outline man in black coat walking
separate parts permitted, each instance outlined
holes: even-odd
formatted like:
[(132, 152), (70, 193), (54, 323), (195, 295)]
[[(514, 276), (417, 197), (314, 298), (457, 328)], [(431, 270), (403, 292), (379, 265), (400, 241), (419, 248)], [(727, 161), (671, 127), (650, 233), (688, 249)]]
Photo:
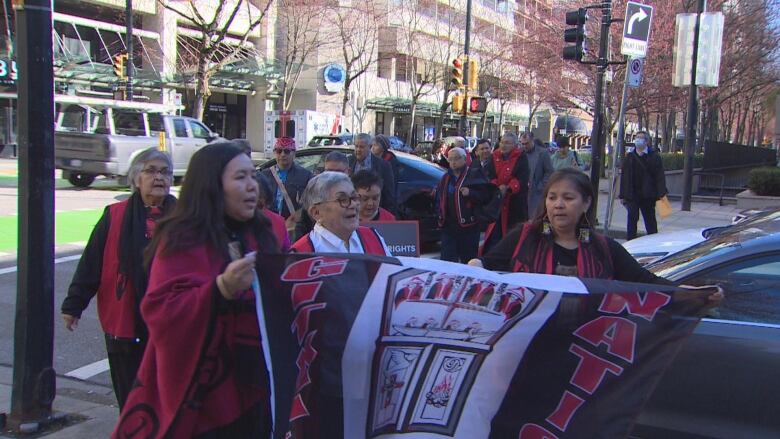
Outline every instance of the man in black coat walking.
[(656, 202), (668, 193), (665, 182), (665, 176), (661, 157), (656, 153), (648, 148), (648, 136), (646, 132), (640, 130), (635, 137), (635, 148), (633, 152), (627, 153), (622, 161), (621, 167), (622, 173), (619, 198), (628, 211), (627, 222), (627, 241), (637, 237), (637, 226), (640, 210), (643, 217), (647, 234), (653, 234), (658, 232), (655, 210)]
[(390, 164), (384, 160), (375, 156), (371, 152), (372, 138), (369, 134), (361, 133), (355, 137), (355, 154), (349, 158), (350, 175), (354, 175), (361, 170), (371, 170), (381, 177), (383, 183), (380, 206), (398, 217), (396, 205), (396, 184)]

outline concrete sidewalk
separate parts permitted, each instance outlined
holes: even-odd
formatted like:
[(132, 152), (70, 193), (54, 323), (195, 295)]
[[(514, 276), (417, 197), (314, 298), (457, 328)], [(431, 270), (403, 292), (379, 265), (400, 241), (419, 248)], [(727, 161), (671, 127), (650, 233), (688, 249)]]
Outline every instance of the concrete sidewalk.
[[(109, 438), (118, 418), (119, 411), (112, 388), (101, 385), (57, 375), (57, 394), (53, 406), (55, 413), (72, 415), (79, 420), (61, 429), (53, 428), (50, 433), (10, 436), (6, 430), (0, 429), (0, 438), (22, 437), (27, 438), (75, 439), (98, 438)], [(12, 367), (3, 363), (0, 367), (0, 413), (6, 413), (10, 412), (12, 384)]]

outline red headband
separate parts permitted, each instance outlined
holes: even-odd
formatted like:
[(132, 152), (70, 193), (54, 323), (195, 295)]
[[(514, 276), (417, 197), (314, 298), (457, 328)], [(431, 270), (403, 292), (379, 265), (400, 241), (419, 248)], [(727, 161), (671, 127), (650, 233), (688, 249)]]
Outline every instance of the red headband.
[(277, 149), (289, 149), (296, 150), (296, 144), (294, 139), (289, 137), (283, 137), (276, 140), (274, 148)]

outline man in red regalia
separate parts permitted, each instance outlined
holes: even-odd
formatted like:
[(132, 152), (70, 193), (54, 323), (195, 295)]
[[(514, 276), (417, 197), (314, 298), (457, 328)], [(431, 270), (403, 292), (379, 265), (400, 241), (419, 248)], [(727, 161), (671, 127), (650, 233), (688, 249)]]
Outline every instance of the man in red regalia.
[(480, 250), (481, 255), (499, 242), (509, 229), (528, 219), (527, 204), (528, 178), (529, 174), (528, 161), (526, 156), (518, 146), (518, 136), (513, 133), (507, 133), (502, 136), (499, 149), (493, 152), (492, 159), (487, 168), (487, 173), (492, 183), (498, 186), (503, 198), (499, 220), (487, 227), (484, 245)]

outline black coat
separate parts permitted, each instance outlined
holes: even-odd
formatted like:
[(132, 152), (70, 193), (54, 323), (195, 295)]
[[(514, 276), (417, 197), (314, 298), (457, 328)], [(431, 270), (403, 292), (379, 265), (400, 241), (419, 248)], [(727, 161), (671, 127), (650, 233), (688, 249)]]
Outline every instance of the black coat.
[[(390, 164), (381, 158), (371, 155), (371, 165), (372, 171), (376, 173), (381, 177), (383, 184), (381, 195), (380, 207), (390, 211), (393, 215), (398, 216), (396, 201), (396, 182), (393, 175), (393, 171)], [(349, 162), (350, 171), (354, 176), (356, 164), (356, 156), (350, 155)]]
[(635, 151), (626, 154), (621, 163), (621, 172), (622, 172), (619, 198), (628, 201), (651, 200), (658, 200), (668, 193), (665, 182), (665, 176), (661, 156), (650, 149), (647, 154), (643, 156), (639, 156)]
[[(288, 172), (287, 178), (285, 182), (285, 187), (296, 210), (301, 209), (300, 200), (301, 196), (308, 182), (312, 177), (312, 173), (306, 169), (295, 163), (294, 162)], [(271, 172), (271, 167), (262, 171), (262, 175), (266, 177), (270, 185), (271, 193), (271, 198), (265, 202), (269, 209), (286, 218), (291, 214), (287, 208), (287, 204), (283, 199), (281, 211), (277, 211), (276, 201), (275, 199), (278, 186), (276, 181)]]
[(451, 182), (460, 179), (450, 170), (444, 174), (437, 187), (435, 199), (435, 203), (439, 225), (443, 227), (449, 218), (451, 224), (456, 224), (462, 228), (473, 226), (481, 222), (481, 209), (494, 198), (499, 196), (498, 188), (487, 180), (483, 172), (478, 168), (468, 167), (464, 169), (465, 175), (461, 174), (463, 178), (458, 187), (469, 188), (469, 196), (463, 196), (460, 191), (450, 194), (448, 188)]

